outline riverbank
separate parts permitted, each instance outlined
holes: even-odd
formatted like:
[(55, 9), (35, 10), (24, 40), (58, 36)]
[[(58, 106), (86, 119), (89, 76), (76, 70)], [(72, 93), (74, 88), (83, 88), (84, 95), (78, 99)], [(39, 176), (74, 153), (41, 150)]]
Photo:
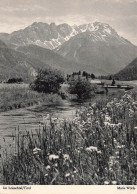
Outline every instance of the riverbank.
[(28, 84), (0, 84), (0, 112), (2, 112), (15, 109), (27, 107), (39, 104), (46, 104), (44, 105), (55, 104), (60, 103), (62, 100), (60, 96), (56, 94), (48, 94), (40, 93), (33, 91), (30, 89)]
[[(61, 98), (62, 93), (64, 95), (63, 97), (68, 96), (66, 97), (70, 100), (74, 98), (75, 100), (76, 96), (76, 95), (69, 94), (67, 90), (68, 88), (68, 84), (62, 84), (61, 87), (61, 92), (60, 90), (61, 95), (56, 94), (49, 94), (39, 93), (35, 91), (33, 91), (29, 88), (29, 84), (0, 84), (0, 112), (4, 112), (7, 111), (21, 108), (28, 107), (35, 105), (41, 104), (46, 105), (52, 105), (62, 103), (62, 97)], [(136, 80), (134, 81), (117, 81), (117, 83), (122, 85), (125, 84), (132, 86), (136, 88), (137, 88), (137, 82)], [(106, 84), (110, 84), (111, 82), (111, 80), (101, 80)], [(114, 90), (114, 88), (112, 92), (110, 89), (110, 94), (114, 93), (118, 91), (119, 93), (119, 89)], [(95, 84), (97, 80), (92, 80), (91, 84)], [(99, 88), (102, 92), (102, 87), (99, 87), (98, 85), (98, 90)], [(105, 94), (105, 89), (104, 92)]]
[(13, 156), (5, 160), (3, 164), (3, 171), (4, 179), (3, 184), (37, 184), (60, 184), (58, 185), (67, 184), (77, 184), (104, 185), (108, 184), (115, 185), (115, 184), (122, 185), (131, 185), (136, 184), (136, 149), (137, 144), (136, 137), (137, 119), (136, 121), (137, 107), (137, 92), (133, 91), (129, 91), (116, 97), (117, 96), (109, 96), (109, 98), (103, 99), (82, 107), (77, 111), (76, 115), (71, 122), (66, 122), (64, 119), (50, 118), (45, 119), (45, 126), (41, 129), (36, 129), (36, 135), (29, 131), (25, 134), (18, 134), (15, 138), (17, 146)]

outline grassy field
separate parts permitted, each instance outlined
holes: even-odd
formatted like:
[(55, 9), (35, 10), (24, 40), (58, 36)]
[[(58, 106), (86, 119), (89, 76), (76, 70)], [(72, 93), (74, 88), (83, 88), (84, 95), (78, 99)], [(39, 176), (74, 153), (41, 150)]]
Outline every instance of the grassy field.
[(75, 117), (71, 122), (67, 122), (62, 119), (52, 118), (48, 118), (45, 121), (45, 126), (41, 129), (36, 129), (36, 135), (31, 132), (26, 132), (26, 134), (17, 133), (16, 137), (14, 139), (16, 145), (13, 154), (9, 157), (5, 154), (5, 160), (3, 160), (3, 184), (16, 185), (26, 184), (55, 185), (81, 184), (88, 185), (136, 185), (137, 181), (137, 157), (136, 153), (137, 141), (137, 91), (130, 91), (116, 96), (108, 96), (105, 100), (97, 101), (96, 103), (85, 106), (78, 110)]
[(13, 110), (11, 109), (21, 108), (25, 107), (30, 106), (41, 103), (47, 104), (52, 103), (57, 103), (61, 101), (61, 97), (56, 94), (45, 94), (36, 92), (29, 89), (29, 85), (27, 84), (0, 84), (0, 112), (2, 111)]
[[(115, 80), (115, 85), (119, 85), (117, 84), (124, 85), (129, 85), (135, 87), (137, 87), (137, 80), (129, 81), (121, 81)], [(105, 83), (106, 86), (107, 84), (110, 85), (111, 85), (112, 81), (113, 80), (109, 80), (101, 79), (100, 80), (94, 79), (96, 80), (91, 80), (91, 83), (101, 82)]]

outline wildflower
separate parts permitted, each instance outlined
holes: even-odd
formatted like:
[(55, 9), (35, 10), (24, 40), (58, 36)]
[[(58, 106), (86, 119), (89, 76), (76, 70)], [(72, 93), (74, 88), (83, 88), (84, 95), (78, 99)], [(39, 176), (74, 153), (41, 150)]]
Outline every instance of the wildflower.
[(121, 126), (122, 124), (123, 123), (118, 123), (117, 126)]
[(110, 172), (111, 172), (112, 174), (113, 170), (110, 166), (109, 171)]
[(86, 150), (87, 151), (93, 152), (91, 151), (97, 151), (97, 147), (91, 146), (89, 147), (87, 147)]
[(63, 157), (65, 160), (69, 160), (70, 159), (69, 155), (65, 154), (64, 153)]
[(118, 150), (117, 152), (115, 152), (116, 155), (120, 155), (119, 154)]
[(111, 120), (110, 116), (106, 115), (105, 118), (106, 123), (107, 122), (111, 121)]
[(33, 154), (38, 154), (41, 150), (41, 149), (36, 147), (36, 148), (33, 149)]
[(110, 182), (108, 181), (104, 181), (105, 186), (106, 185), (109, 185)]
[(114, 160), (116, 158), (114, 156), (110, 156), (110, 160)]
[(49, 170), (51, 168), (48, 164), (45, 168), (47, 169), (45, 170)]
[(112, 184), (115, 185), (117, 184), (117, 181), (112, 181)]
[(56, 163), (53, 165), (56, 167), (58, 167), (58, 164)]
[(110, 161), (109, 164), (110, 167), (114, 166), (113, 165), (113, 161)]
[(49, 175), (47, 174), (45, 174), (45, 177)]
[(99, 154), (103, 153), (101, 151), (97, 151), (98, 155)]
[(52, 118), (52, 121), (57, 121), (57, 118)]
[(65, 176), (65, 177), (69, 177), (70, 175), (70, 173), (66, 173)]
[(59, 156), (57, 155), (52, 154), (50, 155), (49, 156), (49, 160), (54, 160), (59, 159)]
[(96, 107), (96, 103), (94, 103), (93, 105), (92, 103), (92, 107)]
[(124, 145), (120, 145), (122, 146), (117, 145), (119, 146), (116, 146), (116, 148), (120, 149), (126, 146)]
[(104, 122), (104, 125), (107, 126), (111, 126), (111, 123), (107, 122)]

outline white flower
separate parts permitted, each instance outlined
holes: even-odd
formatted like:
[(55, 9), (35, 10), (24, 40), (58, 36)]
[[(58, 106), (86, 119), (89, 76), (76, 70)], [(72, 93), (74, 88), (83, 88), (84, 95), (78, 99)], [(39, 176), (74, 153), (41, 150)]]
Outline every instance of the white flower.
[(36, 147), (36, 148), (33, 149), (33, 154), (36, 154), (40, 152), (41, 150), (41, 149)]
[(104, 125), (107, 126), (111, 126), (111, 123), (107, 122), (104, 122)]
[(45, 168), (47, 169), (45, 170), (49, 170), (51, 168), (48, 164)]
[(92, 107), (96, 107), (96, 103), (94, 103), (93, 105), (92, 103)]
[(115, 156), (110, 156), (110, 160), (114, 160), (115, 158)]
[(69, 155), (65, 154), (64, 153), (63, 157), (65, 160), (69, 160), (70, 159)]
[(89, 112), (88, 114), (87, 112), (87, 116), (90, 116)]
[(57, 118), (52, 118), (52, 121), (57, 121)]
[(104, 181), (104, 184), (107, 185), (111, 182), (108, 181)]
[(112, 184), (115, 185), (117, 184), (117, 181), (112, 181)]
[(105, 121), (107, 122), (111, 121), (111, 120), (110, 116), (106, 115), (105, 116)]
[(93, 152), (91, 151), (97, 151), (97, 147), (91, 146), (89, 147), (87, 147), (86, 150), (87, 151)]
[(49, 160), (52, 160), (59, 159), (59, 156), (57, 155), (52, 154), (50, 155), (49, 156)]
[(119, 145), (115, 147), (119, 149), (125, 147), (125, 145), (120, 145), (122, 146)]
[(97, 151), (98, 155), (99, 154), (103, 153), (101, 151)]
[(48, 176), (48, 174), (45, 174), (45, 176)]
[(118, 150), (117, 152), (114, 153), (118, 156), (119, 154)]
[(70, 173), (66, 173), (65, 176), (65, 177), (69, 177), (70, 175)]

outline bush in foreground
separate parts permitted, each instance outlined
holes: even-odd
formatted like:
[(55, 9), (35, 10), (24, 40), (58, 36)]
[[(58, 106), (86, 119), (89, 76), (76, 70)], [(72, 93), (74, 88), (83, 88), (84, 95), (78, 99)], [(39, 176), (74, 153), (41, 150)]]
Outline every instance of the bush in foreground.
[(61, 84), (64, 82), (64, 78), (60, 71), (56, 70), (44, 69), (45, 70), (42, 69), (38, 70), (38, 73), (36, 78), (34, 82), (30, 85), (31, 89), (32, 89), (38, 92), (49, 93), (57, 93), (59, 91), (60, 85)]
[(85, 99), (91, 97), (91, 94), (94, 94), (90, 92), (93, 92), (95, 88), (96, 87), (92, 85), (88, 80), (84, 80), (84, 79), (79, 78), (73, 81), (69, 82), (69, 86), (70, 84), (68, 91), (69, 89), (70, 94), (76, 94), (78, 99), (83, 99), (83, 98)]

